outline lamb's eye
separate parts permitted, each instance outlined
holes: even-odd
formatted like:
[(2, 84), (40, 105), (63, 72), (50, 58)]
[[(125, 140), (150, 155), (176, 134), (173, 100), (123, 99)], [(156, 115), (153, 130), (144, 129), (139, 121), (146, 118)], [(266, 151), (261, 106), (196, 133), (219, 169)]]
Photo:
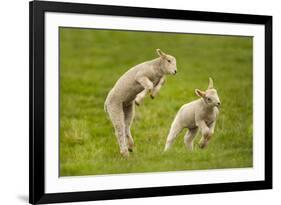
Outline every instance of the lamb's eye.
[(211, 98), (208, 97), (207, 100), (209, 102), (211, 102)]
[(168, 59), (167, 61), (170, 63), (171, 63), (171, 60)]

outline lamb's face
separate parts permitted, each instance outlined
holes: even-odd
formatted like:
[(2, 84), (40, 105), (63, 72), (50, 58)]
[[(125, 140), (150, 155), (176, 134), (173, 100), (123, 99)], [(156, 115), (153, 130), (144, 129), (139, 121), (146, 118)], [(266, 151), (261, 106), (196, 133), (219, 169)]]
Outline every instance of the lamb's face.
[(203, 98), (203, 99), (209, 107), (219, 107), (221, 103), (216, 89), (213, 88), (213, 81), (210, 77), (209, 79), (209, 85), (207, 90), (206, 91), (202, 91), (198, 89), (195, 90), (195, 92), (198, 96)]
[(156, 49), (157, 54), (160, 56), (161, 64), (161, 69), (164, 73), (165, 74), (170, 74), (175, 75), (177, 72), (176, 60), (175, 57), (172, 56), (164, 53), (164, 52), (159, 49)]
[(205, 91), (205, 94), (204, 99), (207, 104), (212, 107), (219, 107), (221, 103), (216, 89), (209, 89)]
[(176, 61), (175, 57), (174, 57), (170, 55), (166, 55), (165, 58), (163, 58), (161, 59), (163, 64), (163, 69), (165, 74), (170, 74), (175, 75), (177, 71)]

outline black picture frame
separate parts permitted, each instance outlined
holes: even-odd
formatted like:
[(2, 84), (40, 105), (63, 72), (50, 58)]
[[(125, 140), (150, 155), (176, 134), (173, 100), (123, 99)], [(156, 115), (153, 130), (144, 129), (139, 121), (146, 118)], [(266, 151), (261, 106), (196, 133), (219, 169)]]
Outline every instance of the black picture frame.
[[(222, 192), (249, 190), (272, 189), (272, 16), (223, 13), (162, 9), (115, 6), (111, 6), (87, 4), (38, 1), (33, 1), (29, 3), (30, 20), (29, 18), (30, 31), (29, 29), (30, 54), (29, 58), (30, 64), (30, 87), (29, 85), (30, 99), (29, 115), (30, 129), (29, 127), (30, 137), (29, 150), (30, 154), (29, 175), (29, 202), (33, 204), (82, 201), (115, 199), (177, 195)], [(45, 167), (44, 162), (45, 104), (45, 93), (44, 50), (45, 28), (44, 16), (46, 12), (76, 13), (118, 16), (139, 17), (171, 19), (194, 20), (216, 22), (257, 24), (265, 26), (265, 108), (265, 180), (261, 181), (255, 181), (228, 183), (188, 185), (146, 188), (123, 189), (119, 190), (95, 191), (60, 193), (45, 193)]]

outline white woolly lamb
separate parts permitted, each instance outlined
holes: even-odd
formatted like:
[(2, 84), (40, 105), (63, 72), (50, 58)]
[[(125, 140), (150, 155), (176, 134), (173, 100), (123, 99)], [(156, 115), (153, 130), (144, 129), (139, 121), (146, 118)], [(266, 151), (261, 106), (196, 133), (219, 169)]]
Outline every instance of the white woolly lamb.
[(193, 101), (182, 106), (178, 112), (171, 126), (167, 139), (164, 151), (166, 151), (170, 148), (178, 134), (185, 128), (190, 129), (186, 133), (184, 137), (184, 142), (188, 150), (193, 150), (193, 140), (196, 135), (199, 127), (200, 131), (201, 129), (202, 137), (199, 143), (199, 147), (203, 148), (207, 146), (214, 132), (216, 122), (219, 112), (218, 108), (220, 105), (220, 100), (217, 93), (216, 89), (213, 88), (213, 82), (211, 78), (209, 78), (209, 85), (207, 91), (201, 91), (198, 89), (195, 90), (196, 95), (202, 98), (197, 100)]
[(113, 87), (110, 91), (106, 99), (105, 104), (105, 111), (108, 112), (110, 118), (114, 127), (116, 136), (120, 147), (120, 152), (123, 156), (127, 157), (130, 153), (127, 151), (132, 151), (134, 143), (130, 130), (130, 126), (134, 117), (134, 103), (140, 105), (146, 95), (150, 93), (151, 98), (154, 98), (164, 83), (165, 81), (165, 75), (170, 74), (176, 74), (177, 69), (176, 66), (176, 59), (172, 56), (166, 54), (159, 49), (156, 50), (160, 57), (137, 65), (132, 68), (120, 77)]

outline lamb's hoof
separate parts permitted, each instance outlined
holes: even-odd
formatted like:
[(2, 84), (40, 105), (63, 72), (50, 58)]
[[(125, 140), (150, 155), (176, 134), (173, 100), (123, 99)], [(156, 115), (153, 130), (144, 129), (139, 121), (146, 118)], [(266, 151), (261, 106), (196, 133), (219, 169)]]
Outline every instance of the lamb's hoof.
[(152, 99), (156, 98), (152, 95), (150, 95), (151, 99)]
[(128, 148), (129, 153), (130, 152), (133, 152), (133, 148)]
[(135, 102), (135, 103), (138, 107), (140, 104), (140, 103), (136, 101)]
[(128, 158), (129, 157), (129, 153), (127, 149), (126, 151), (120, 151), (120, 154), (123, 156), (121, 157)]

